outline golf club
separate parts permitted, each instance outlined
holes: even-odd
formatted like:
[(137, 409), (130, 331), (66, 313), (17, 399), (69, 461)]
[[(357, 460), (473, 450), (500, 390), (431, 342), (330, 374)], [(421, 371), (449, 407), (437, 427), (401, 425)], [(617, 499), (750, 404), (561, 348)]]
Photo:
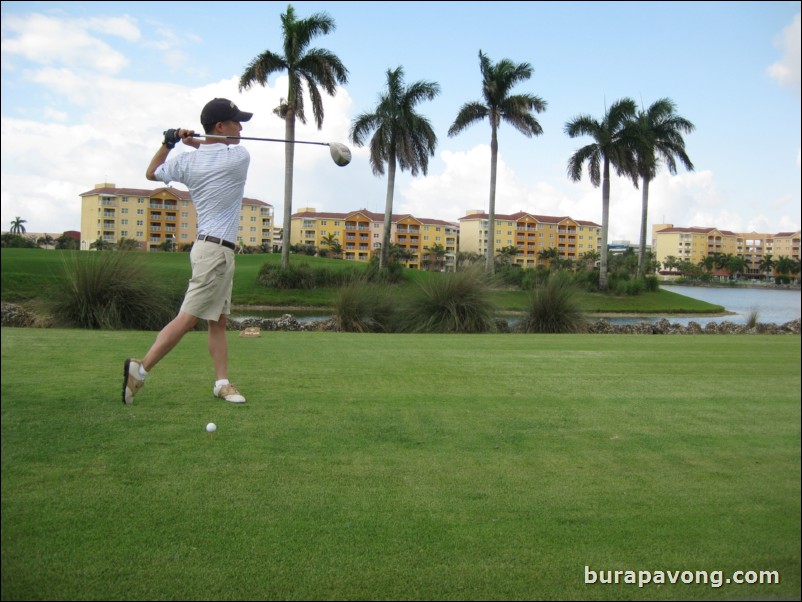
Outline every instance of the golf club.
[[(338, 166), (345, 166), (349, 164), (351, 160), (351, 152), (349, 148), (341, 143), (333, 142), (327, 143), (295, 140), (294, 143), (299, 144), (310, 144), (330, 147), (330, 153), (333, 160)], [(193, 134), (196, 138), (219, 139), (231, 139), (259, 141), (278, 142), (287, 142), (285, 139), (231, 136), (227, 136), (203, 134)]]

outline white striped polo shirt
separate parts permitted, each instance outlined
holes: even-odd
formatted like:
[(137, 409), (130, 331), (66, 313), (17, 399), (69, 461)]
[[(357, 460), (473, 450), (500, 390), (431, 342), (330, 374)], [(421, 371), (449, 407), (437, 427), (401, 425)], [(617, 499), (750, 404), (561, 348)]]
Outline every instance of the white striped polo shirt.
[(202, 145), (194, 152), (185, 152), (174, 156), (156, 169), (155, 174), (158, 179), (166, 184), (173, 182), (179, 182), (187, 186), (197, 213), (198, 233), (217, 237), (233, 242), (237, 242), (242, 199), (250, 160), (249, 152), (243, 146), (215, 143)]

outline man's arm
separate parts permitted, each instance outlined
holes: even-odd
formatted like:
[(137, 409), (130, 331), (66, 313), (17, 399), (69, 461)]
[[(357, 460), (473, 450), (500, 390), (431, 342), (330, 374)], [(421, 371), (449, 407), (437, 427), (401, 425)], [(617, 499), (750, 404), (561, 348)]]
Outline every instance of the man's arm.
[(164, 143), (157, 151), (153, 157), (146, 171), (146, 179), (153, 181), (157, 181), (155, 174), (156, 169), (163, 164), (166, 160), (170, 150)]
[[(154, 155), (146, 171), (146, 179), (153, 181), (159, 181), (155, 174), (156, 169), (166, 161), (170, 151), (174, 146), (175, 142), (169, 143), (167, 133), (165, 133), (165, 140)], [(173, 134), (185, 144), (196, 149), (200, 146), (201, 141), (193, 139), (194, 130), (176, 129)]]

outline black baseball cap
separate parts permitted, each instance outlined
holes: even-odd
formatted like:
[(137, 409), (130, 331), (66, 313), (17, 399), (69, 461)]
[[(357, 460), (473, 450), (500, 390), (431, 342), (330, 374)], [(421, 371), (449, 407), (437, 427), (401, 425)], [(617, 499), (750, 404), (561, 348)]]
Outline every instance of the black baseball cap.
[(202, 110), (200, 120), (202, 125), (212, 125), (219, 122), (229, 121), (246, 122), (251, 119), (253, 113), (241, 111), (232, 101), (222, 98), (215, 98), (207, 103)]

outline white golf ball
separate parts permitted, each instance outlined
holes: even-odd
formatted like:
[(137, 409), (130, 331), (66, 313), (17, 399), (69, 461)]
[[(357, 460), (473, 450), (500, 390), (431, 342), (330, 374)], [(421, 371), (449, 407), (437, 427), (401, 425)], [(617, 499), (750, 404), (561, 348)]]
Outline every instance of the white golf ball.
[(216, 431), (217, 426), (213, 423), (209, 423), (206, 427), (207, 432), (211, 433)]

